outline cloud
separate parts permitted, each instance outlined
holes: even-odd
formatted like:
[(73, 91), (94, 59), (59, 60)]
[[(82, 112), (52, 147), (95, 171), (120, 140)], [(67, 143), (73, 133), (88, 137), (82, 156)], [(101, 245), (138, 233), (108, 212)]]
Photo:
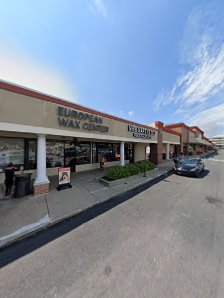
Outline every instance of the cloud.
[(190, 110), (182, 109), (177, 109), (174, 113), (174, 115), (177, 115), (186, 113)]
[(68, 100), (77, 102), (77, 97), (74, 88), (65, 77), (52, 67), (34, 59), (23, 53), (17, 49), (10, 47), (12, 48), (1, 47), (0, 52), (0, 79), (7, 81), (33, 89)]
[(215, 53), (209, 49), (209, 44), (204, 36), (201, 42), (195, 50), (198, 57), (196, 62), (192, 69), (187, 72), (184, 72), (176, 81), (172, 87), (168, 90), (162, 91), (157, 99), (154, 103), (158, 110), (161, 106), (165, 106), (169, 104), (178, 104), (182, 107), (189, 107), (195, 104), (202, 103), (209, 100), (213, 96), (219, 94), (220, 92), (224, 94), (224, 43), (218, 48), (217, 48)]
[(91, 11), (96, 14), (98, 14), (102, 16), (104, 18), (108, 17), (107, 16), (107, 10), (105, 2), (105, 0), (93, 0), (91, 5), (89, 6)]
[(210, 3), (209, 6), (200, 6), (195, 8), (189, 15), (180, 46), (180, 65), (179, 74), (172, 85), (166, 89), (163, 88), (154, 102), (154, 106), (157, 111), (163, 107), (168, 106), (175, 109), (173, 115), (177, 116), (181, 115), (183, 120), (191, 124), (201, 126), (209, 135), (218, 134), (215, 132), (224, 133), (224, 127), (223, 123), (224, 115), (224, 61), (224, 40), (222, 32), (224, 25), (224, 15), (223, 10), (213, 3)]
[(134, 111), (129, 111), (128, 114), (130, 116), (134, 116)]
[(193, 126), (194, 125), (200, 126), (210, 137), (215, 135), (222, 134), (223, 134), (224, 128), (224, 103), (223, 103), (207, 109), (199, 113), (195, 116), (188, 120), (188, 123)]

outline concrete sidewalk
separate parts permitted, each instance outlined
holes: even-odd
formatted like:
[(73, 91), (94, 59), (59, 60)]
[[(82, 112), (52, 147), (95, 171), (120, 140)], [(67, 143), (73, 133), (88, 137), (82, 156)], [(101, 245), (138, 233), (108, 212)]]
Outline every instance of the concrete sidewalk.
[(153, 170), (147, 173), (147, 177), (143, 177), (143, 173), (136, 178), (129, 177), (125, 182), (111, 187), (106, 187), (96, 179), (105, 175), (105, 172), (100, 170), (95, 170), (79, 173), (72, 173), (72, 177), (71, 182), (73, 186), (71, 189), (64, 190), (59, 192), (56, 190), (57, 182), (56, 178), (51, 179), (51, 190), (49, 194), (40, 196), (28, 196), (24, 198), (16, 199), (0, 200), (0, 216), (1, 220), (0, 231), (0, 248), (5, 246), (17, 240), (63, 220), (86, 210), (96, 205), (104, 202), (141, 186), (155, 180), (159, 177), (171, 171), (174, 165), (172, 160), (165, 161)]

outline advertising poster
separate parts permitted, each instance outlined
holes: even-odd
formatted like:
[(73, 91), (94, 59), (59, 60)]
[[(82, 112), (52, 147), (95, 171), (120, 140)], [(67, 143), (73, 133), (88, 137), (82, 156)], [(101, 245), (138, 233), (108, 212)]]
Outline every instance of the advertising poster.
[(59, 168), (58, 172), (59, 176), (59, 185), (69, 184), (70, 182), (70, 178), (71, 168)]

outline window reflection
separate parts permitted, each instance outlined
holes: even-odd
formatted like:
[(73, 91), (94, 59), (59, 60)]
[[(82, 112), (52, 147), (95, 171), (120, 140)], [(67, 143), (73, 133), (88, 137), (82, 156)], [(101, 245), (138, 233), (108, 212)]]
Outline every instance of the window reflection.
[(75, 145), (75, 160), (77, 165), (86, 164), (92, 163), (91, 162), (91, 146), (90, 142), (81, 142), (76, 144)]
[(59, 167), (63, 167), (64, 165), (64, 143), (60, 142), (56, 142), (48, 141), (46, 144), (46, 162), (47, 168)]
[(24, 165), (24, 141), (23, 139), (11, 138), (1, 138), (0, 141), (0, 169), (1, 173), (3, 171), (5, 166), (10, 162), (12, 162), (15, 166)]
[(74, 142), (66, 142), (65, 144), (64, 157), (65, 163), (65, 167), (71, 167), (71, 170), (74, 171), (75, 171), (75, 167), (76, 163), (75, 160), (75, 147)]
[[(59, 167), (71, 167), (72, 171), (75, 171), (75, 166), (85, 164), (96, 163), (100, 162), (101, 158), (105, 157), (107, 162), (116, 161), (120, 160), (120, 143), (77, 142), (48, 141), (46, 143), (46, 164), (48, 168)], [(0, 139), (0, 171), (2, 171), (7, 163), (12, 162), (17, 166), (24, 165), (25, 170), (36, 169), (37, 163), (37, 139), (2, 138)], [(134, 145), (126, 142), (125, 147), (125, 159), (132, 162), (134, 158)]]
[(103, 143), (97, 143), (98, 151), (98, 162), (100, 161), (102, 157), (105, 157), (107, 162), (119, 160), (120, 158), (120, 146), (119, 144)]
[(27, 164), (28, 169), (36, 169), (36, 158), (37, 142), (34, 140), (29, 140), (28, 145), (28, 166)]

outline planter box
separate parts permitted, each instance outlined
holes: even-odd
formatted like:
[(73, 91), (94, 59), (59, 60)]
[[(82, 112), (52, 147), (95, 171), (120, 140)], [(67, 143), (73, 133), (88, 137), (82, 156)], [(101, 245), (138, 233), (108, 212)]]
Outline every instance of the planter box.
[[(135, 175), (127, 177), (128, 178), (123, 178), (112, 181), (110, 181), (106, 180), (102, 177), (97, 178), (98, 181), (102, 183), (106, 186), (111, 187), (116, 185), (123, 184), (127, 183), (137, 178), (143, 177), (144, 175), (144, 173), (140, 173), (140, 174)], [(158, 169), (156, 168), (152, 170), (146, 172), (146, 174), (156, 170)]]

